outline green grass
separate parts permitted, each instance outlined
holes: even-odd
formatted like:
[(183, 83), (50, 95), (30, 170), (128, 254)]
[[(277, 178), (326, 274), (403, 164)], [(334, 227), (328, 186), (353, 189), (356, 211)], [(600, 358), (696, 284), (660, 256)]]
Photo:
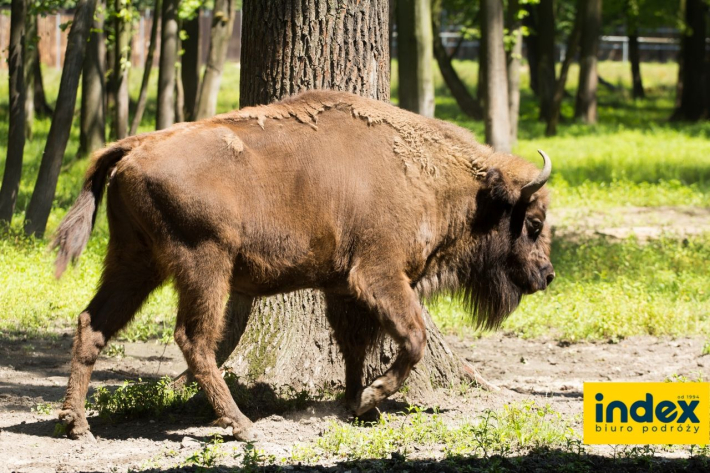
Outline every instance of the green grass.
[[(677, 205), (710, 206), (710, 121), (693, 124), (670, 123), (677, 70), (674, 64), (642, 64), (648, 98), (635, 102), (629, 98), (630, 75), (627, 66), (620, 63), (600, 63), (600, 74), (619, 88), (616, 92), (599, 88), (599, 124), (591, 127), (564, 119), (556, 138), (544, 138), (544, 125), (537, 120), (538, 106), (526, 83), (527, 73), (523, 72), (520, 139), (515, 151), (537, 163), (536, 148), (544, 149), (553, 159), (553, 208), (574, 208), (588, 211), (628, 205), (643, 206)], [(601, 239), (586, 241), (556, 241), (552, 252), (558, 278), (548, 291), (525, 299), (520, 309), (505, 323), (504, 329), (525, 336), (552, 335), (570, 340), (618, 338), (636, 334), (676, 335), (687, 334), (710, 334), (709, 309), (703, 262), (710, 261), (707, 236), (691, 237), (687, 245), (669, 239), (646, 245), (633, 241), (611, 243)], [(13, 334), (52, 335), (71, 326), (93, 295), (99, 276), (107, 239), (106, 221), (102, 215), (79, 265), (57, 282), (52, 277), (52, 255), (47, 252), (47, 241), (21, 237), (21, 224), (33, 185), (51, 120), (37, 119), (33, 137), (25, 147), (25, 162), (17, 209), (12, 228), (0, 238), (0, 330)], [(160, 339), (167, 342), (172, 338), (176, 297), (169, 284), (155, 292), (132, 323), (119, 337), (125, 340)], [(51, 234), (77, 195), (88, 160), (76, 160), (78, 132), (75, 122), (65, 158), (47, 234)], [(437, 76), (437, 116), (471, 129), (478, 136), (483, 136), (483, 124), (463, 116)], [(471, 333), (461, 308), (453, 301), (442, 300), (430, 307), (439, 325), (448, 332)], [(224, 112), (238, 105), (238, 65), (227, 65), (217, 111)], [(0, 172), (6, 155), (8, 109), (6, 71), (0, 74)], [(59, 71), (46, 69), (45, 80), (50, 102), (54, 101), (59, 81)], [(455, 63), (463, 78), (474, 88), (477, 69), (473, 62)], [(155, 97), (152, 86), (145, 119), (139, 131), (154, 129)], [(141, 72), (138, 68), (130, 76), (131, 98), (137, 98)], [(567, 91), (574, 93), (577, 73), (573, 67)], [(571, 117), (573, 100), (566, 99), (562, 112), (567, 117)], [(396, 99), (396, 77), (392, 92)]]

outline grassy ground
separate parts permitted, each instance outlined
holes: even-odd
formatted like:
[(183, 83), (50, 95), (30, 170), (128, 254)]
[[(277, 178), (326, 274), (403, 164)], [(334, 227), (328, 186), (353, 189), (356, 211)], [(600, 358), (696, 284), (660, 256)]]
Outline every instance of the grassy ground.
[[(553, 209), (602, 210), (620, 206), (709, 206), (710, 198), (710, 123), (680, 124), (667, 122), (672, 110), (676, 67), (668, 64), (643, 64), (648, 99), (633, 102), (629, 97), (628, 68), (621, 63), (601, 63), (601, 76), (618, 87), (616, 91), (600, 88), (599, 125), (589, 127), (567, 119), (561, 124), (558, 137), (544, 138), (544, 125), (537, 120), (537, 106), (523, 75), (520, 132), (516, 152), (537, 161), (535, 149), (544, 149), (553, 157)], [(612, 243), (604, 240), (556, 241), (552, 257), (559, 277), (547, 292), (526, 298), (521, 308), (505, 323), (504, 329), (526, 336), (551, 335), (570, 340), (615, 338), (638, 334), (710, 334), (710, 305), (704, 268), (695, 262), (710, 260), (706, 236), (697, 236), (684, 243), (670, 239), (646, 245), (632, 240)], [(47, 335), (73, 324), (74, 317), (90, 298), (96, 286), (107, 237), (105, 219), (100, 218), (97, 229), (78, 267), (57, 282), (51, 277), (51, 255), (46, 252), (46, 242), (20, 237), (21, 222), (34, 182), (51, 120), (38, 118), (25, 151), (25, 164), (14, 225), (0, 241), (0, 330)], [(170, 286), (157, 291), (122, 337), (130, 340), (171, 339), (176, 299)], [(48, 228), (50, 235), (77, 195), (87, 161), (75, 159), (79, 132), (74, 125)], [(468, 128), (481, 137), (484, 125), (463, 116), (439, 79), (437, 89), (437, 116)], [(440, 326), (446, 330), (471, 333), (465, 315), (455, 301), (443, 299), (430, 306)], [(238, 65), (227, 66), (218, 108), (221, 113), (238, 105)], [(7, 123), (8, 108), (5, 76), (0, 77), (0, 123)], [(465, 80), (474, 86), (477, 64), (464, 62), (456, 64)], [(58, 71), (49, 69), (45, 75), (49, 98), (52, 102), (57, 91)], [(154, 128), (155, 98), (151, 95), (142, 132)], [(5, 160), (7, 126), (0, 127), (0, 159)], [(131, 92), (134, 98), (138, 92), (140, 70), (131, 75)], [(572, 115), (572, 100), (566, 100), (562, 111), (567, 118)], [(569, 92), (574, 94), (574, 78), (569, 82)], [(392, 93), (396, 98), (396, 77)]]

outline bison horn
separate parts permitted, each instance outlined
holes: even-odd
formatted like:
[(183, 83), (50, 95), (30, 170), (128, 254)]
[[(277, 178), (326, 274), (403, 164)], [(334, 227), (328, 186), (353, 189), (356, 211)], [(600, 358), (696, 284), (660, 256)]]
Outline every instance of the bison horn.
[(543, 150), (537, 150), (544, 160), (543, 168), (537, 177), (527, 184), (521, 189), (521, 200), (528, 201), (532, 196), (536, 192), (546, 184), (551, 174), (551, 160)]

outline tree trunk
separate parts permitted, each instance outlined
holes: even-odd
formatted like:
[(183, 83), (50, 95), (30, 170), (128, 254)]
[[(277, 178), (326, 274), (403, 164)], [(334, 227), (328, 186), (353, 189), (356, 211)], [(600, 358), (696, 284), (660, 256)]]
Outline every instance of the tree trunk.
[(161, 18), (161, 0), (154, 0), (153, 17), (153, 22), (151, 27), (150, 40), (150, 44), (145, 61), (143, 74), (139, 97), (130, 130), (130, 135), (135, 135), (141, 122), (147, 101), (148, 86), (153, 65), (156, 46)]
[(25, 44), (23, 54), (23, 64), (24, 84), (25, 98), (24, 102), (25, 114), (25, 135), (27, 139), (31, 139), (33, 134), (33, 127), (35, 114), (34, 91), (34, 84), (36, 63), (39, 59), (38, 55), (37, 16), (27, 14), (25, 21)]
[[(240, 98), (242, 106), (268, 103), (303, 90), (324, 89), (342, 90), (385, 101), (389, 98), (388, 0), (350, 0), (340, 5), (320, 0), (315, 0), (316, 10), (307, 8), (314, 0), (292, 0), (280, 2), (263, 2), (259, 0), (244, 0), (244, 22)], [(218, 361), (244, 379), (280, 386), (286, 385), (315, 391), (323, 386), (343, 387), (345, 368), (336, 340), (362, 332), (362, 320), (375, 320), (361, 313), (364, 309), (350, 299), (324, 295), (318, 291), (308, 290), (256, 300), (233, 294), (227, 309), (226, 334), (217, 351)], [(433, 386), (448, 386), (465, 378), (476, 378), (475, 372), (451, 351), (425, 311), (428, 345), (424, 359), (418, 364), (408, 382), (411, 395), (427, 391)], [(386, 370), (394, 359), (395, 348), (388, 338), (367, 356), (365, 378), (368, 383)]]
[(590, 125), (597, 122), (597, 86), (598, 82), (597, 67), (597, 61), (601, 23), (601, 12), (602, 0), (585, 0), (584, 17), (581, 38), (580, 65), (579, 85), (576, 100), (575, 117)]
[(177, 41), (178, 43), (177, 0), (163, 0), (162, 11), (161, 45), (158, 86), (156, 129), (160, 130), (171, 126), (175, 120), (175, 93), (176, 63), (178, 58)]
[(35, 51), (36, 56), (33, 69), (34, 76), (33, 85), (34, 110), (36, 115), (42, 117), (48, 117), (53, 115), (54, 111), (49, 105), (46, 96), (43, 85), (43, 81), (41, 65), (39, 58), (39, 41)]
[(508, 85), (508, 101), (511, 143), (513, 147), (517, 143), (518, 123), (520, 103), (520, 65), (522, 54), (522, 22), (519, 17), (519, 11), (520, 9), (519, 0), (510, 0), (508, 7), (507, 24), (507, 29), (513, 37), (514, 43), (506, 52), (507, 75)]
[(41, 237), (44, 233), (56, 190), (57, 182), (70, 132), (85, 50), (96, 5), (96, 0), (77, 0), (75, 14), (68, 37), (64, 64), (57, 101), (34, 190), (26, 212), (24, 229), (27, 234)]
[[(105, 112), (110, 125), (110, 134), (111, 140), (115, 140), (115, 127), (113, 123), (115, 119), (116, 95), (116, 72), (115, 68), (116, 58), (116, 41), (106, 41), (106, 71), (105, 75), (106, 79), (105, 94)], [(106, 37), (115, 36), (114, 28), (115, 24), (110, 21), (106, 21), (104, 25)]]
[(641, 99), (645, 98), (645, 91), (643, 85), (640, 67), (640, 56), (638, 36), (638, 30), (635, 29), (629, 33), (629, 56), (631, 64), (632, 80), (633, 86), (632, 93), (634, 99)]
[(556, 83), (551, 113), (546, 128), (546, 136), (552, 136), (556, 135), (560, 116), (561, 106), (565, 93), (565, 88), (570, 67), (578, 51), (584, 17), (584, 5), (586, 0), (577, 0), (577, 7), (575, 17), (575, 22), (568, 38), (565, 57), (561, 67), (559, 76)]
[[(198, 98), (196, 116), (197, 120), (213, 116), (216, 112), (217, 101), (224, 64), (226, 59), (234, 21), (236, 14), (235, 0), (215, 0), (210, 36), (210, 43), (207, 60)], [(275, 45), (263, 45), (265, 54), (274, 49)], [(242, 72), (244, 65), (244, 44), (242, 44)]]
[(119, 13), (128, 7), (126, 0), (115, 0), (115, 27), (116, 49), (114, 69), (114, 80), (116, 105), (113, 123), (114, 135), (117, 140), (125, 138), (128, 134), (129, 106), (128, 83), (128, 76), (130, 68), (130, 23)]
[(539, 37), (538, 10), (535, 4), (528, 2), (526, 6), (527, 14), (523, 21), (524, 26), (528, 29), (528, 33), (524, 38), (527, 54), (527, 59), (530, 76), (530, 88), (536, 96), (539, 90), (538, 81), (538, 71)]
[(201, 11), (199, 8), (195, 13), (195, 18), (184, 21), (183, 28), (188, 37), (182, 42), (184, 52), (181, 59), (181, 75), (184, 98), (184, 118), (187, 120), (194, 120), (195, 116), (201, 62), (200, 55), (200, 23)]
[[(399, 103), (400, 107), (428, 117), (433, 117), (435, 106), (432, 62), (434, 34), (432, 29), (431, 12), (431, 0), (399, 0), (397, 6), (398, 55)], [(436, 37), (440, 36), (437, 30)]]
[(485, 65), (486, 69), (485, 76), (485, 126), (486, 142), (492, 146), (496, 151), (507, 153), (511, 152), (511, 141), (509, 116), (506, 59), (504, 45), (504, 25), (502, 0), (482, 0), (482, 34), (485, 38)]
[(93, 26), (83, 64), (82, 81), (82, 91), (80, 125), (80, 139), (79, 156), (88, 156), (94, 151), (104, 146), (105, 142), (105, 130), (106, 126), (105, 117), (105, 46), (103, 32), (103, 15), (97, 15), (94, 19)]
[(706, 86), (705, 56), (706, 22), (706, 12), (703, 0), (686, 0), (685, 7), (685, 18), (686, 24), (690, 31), (684, 35), (681, 40), (682, 70), (682, 88), (680, 98), (680, 103), (672, 118), (677, 119), (695, 121), (703, 117), (707, 113), (705, 100)]
[(474, 119), (479, 120), (483, 119), (483, 111), (478, 101), (472, 96), (454, 68), (452, 63), (452, 59), (443, 46), (439, 33), (441, 30), (441, 0), (434, 0), (432, 4), (432, 19), (433, 31), (438, 33), (433, 36), (433, 52), (443, 78), (447, 86), (462, 112)]
[[(174, 119), (176, 123), (185, 122), (184, 105), (184, 92), (182, 78), (182, 64), (181, 62), (176, 65), (179, 73), (176, 74), (174, 83), (175, 87), (174, 94), (175, 92), (174, 111)], [(177, 51), (182, 51), (182, 40), (178, 34), (177, 43)], [(178, 21), (178, 30), (182, 32), (182, 21)]]
[(24, 69), (25, 35), (26, 17), (28, 4), (27, 0), (11, 0), (11, 22), (8, 64), (9, 70), (9, 125), (6, 161), (2, 184), (0, 188), (0, 223), (10, 224), (17, 199), (21, 175), (25, 138), (25, 83)]
[(549, 121), (551, 114), (555, 88), (555, 20), (554, 15), (553, 0), (541, 0), (538, 7), (539, 13), (538, 70), (537, 69), (538, 82), (538, 95), (540, 102), (540, 120)]

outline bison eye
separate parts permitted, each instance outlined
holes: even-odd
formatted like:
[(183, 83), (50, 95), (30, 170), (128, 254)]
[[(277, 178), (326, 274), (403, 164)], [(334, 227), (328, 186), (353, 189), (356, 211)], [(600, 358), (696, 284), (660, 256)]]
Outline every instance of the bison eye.
[(541, 231), (543, 227), (543, 221), (537, 218), (527, 218), (528, 229), (529, 235), (534, 238), (538, 236)]

